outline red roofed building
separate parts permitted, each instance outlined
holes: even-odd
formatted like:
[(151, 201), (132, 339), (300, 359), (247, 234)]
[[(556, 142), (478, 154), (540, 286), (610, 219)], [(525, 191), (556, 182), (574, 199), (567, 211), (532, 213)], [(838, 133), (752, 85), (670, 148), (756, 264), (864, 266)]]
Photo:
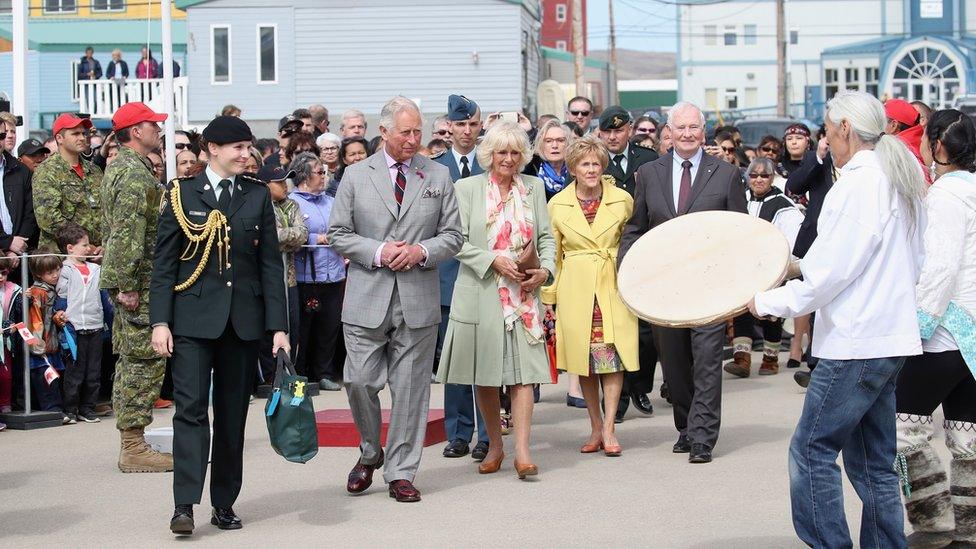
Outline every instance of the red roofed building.
[[(541, 42), (543, 46), (571, 52), (574, 48), (572, 26), (572, 0), (542, 0), (543, 13), (541, 33)], [(582, 10), (582, 24), (583, 46), (584, 56), (587, 52), (586, 33), (587, 33), (586, 0), (581, 0)]]

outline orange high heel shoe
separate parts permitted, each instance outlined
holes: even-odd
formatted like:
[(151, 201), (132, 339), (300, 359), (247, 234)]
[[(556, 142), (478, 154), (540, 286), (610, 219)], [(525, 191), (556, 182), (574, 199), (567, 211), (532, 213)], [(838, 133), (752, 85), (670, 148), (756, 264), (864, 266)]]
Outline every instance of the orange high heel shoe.
[(619, 444), (614, 446), (606, 446), (604, 450), (606, 457), (620, 457), (622, 454), (622, 448)]
[(602, 440), (596, 444), (588, 443), (582, 445), (580, 449), (580, 453), (595, 453), (605, 448)]
[(518, 479), (523, 480), (528, 476), (534, 476), (538, 475), (538, 467), (533, 464), (521, 464), (516, 461), (515, 466)]
[(485, 460), (479, 464), (478, 469), (479, 474), (490, 474), (498, 472), (505, 457), (503, 452), (500, 457), (496, 460), (492, 461)]

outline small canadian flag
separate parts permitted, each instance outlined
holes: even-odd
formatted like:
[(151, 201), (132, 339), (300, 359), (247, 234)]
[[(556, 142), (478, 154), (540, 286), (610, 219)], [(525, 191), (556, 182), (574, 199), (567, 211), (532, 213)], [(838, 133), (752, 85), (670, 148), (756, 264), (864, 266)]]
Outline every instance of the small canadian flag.
[(38, 339), (34, 335), (25, 325), (23, 322), (21, 322), (14, 325), (17, 328), (18, 332), (24, 341), (29, 345), (33, 345), (38, 343)]

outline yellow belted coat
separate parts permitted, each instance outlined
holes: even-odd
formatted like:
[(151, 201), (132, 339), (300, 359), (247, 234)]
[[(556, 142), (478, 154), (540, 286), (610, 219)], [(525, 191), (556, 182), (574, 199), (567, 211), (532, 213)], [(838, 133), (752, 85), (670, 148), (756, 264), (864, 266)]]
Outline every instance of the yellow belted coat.
[(541, 296), (544, 303), (556, 305), (556, 340), (558, 368), (577, 375), (588, 376), (594, 295), (600, 306), (603, 319), (604, 341), (613, 344), (627, 371), (638, 371), (638, 324), (636, 316), (624, 305), (618, 294), (616, 278), (617, 252), (623, 230), (633, 211), (634, 203), (628, 192), (615, 186), (612, 179), (604, 176), (602, 200), (592, 225), (588, 224), (578, 200), (575, 181), (553, 197), (548, 204), (552, 232), (556, 242), (556, 274), (553, 284), (543, 288)]

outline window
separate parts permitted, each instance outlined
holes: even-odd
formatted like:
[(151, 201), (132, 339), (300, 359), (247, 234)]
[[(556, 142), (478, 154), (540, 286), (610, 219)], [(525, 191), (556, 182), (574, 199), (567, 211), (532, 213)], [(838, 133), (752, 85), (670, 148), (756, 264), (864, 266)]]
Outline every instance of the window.
[(556, 4), (555, 9), (555, 18), (557, 22), (565, 22), (567, 18), (567, 4)]
[(125, 11), (125, 0), (92, 0), (91, 9), (94, 12), (106, 12)]
[(713, 88), (709, 88), (705, 90), (705, 102), (706, 109), (713, 110), (718, 110), (717, 89)]
[(738, 94), (737, 89), (733, 88), (727, 88), (725, 91), (725, 109), (738, 109)]
[(220, 26), (214, 25), (211, 28), (211, 80), (212, 84), (231, 84), (231, 75), (230, 62), (231, 58), (230, 35), (230, 27), (225, 25)]
[(724, 43), (726, 46), (735, 45), (737, 44), (737, 38), (735, 26), (724, 26)]
[(44, 13), (72, 13), (77, 11), (76, 0), (44, 0)]
[(879, 86), (879, 69), (875, 67), (865, 68), (865, 92), (876, 97), (878, 96)]
[(796, 45), (798, 44), (798, 40), (799, 32), (798, 30), (790, 30), (789, 33), (789, 44), (792, 45)]
[(749, 24), (744, 26), (744, 45), (756, 45), (757, 41), (757, 25)]
[(79, 60), (72, 60), (70, 63), (70, 74), (71, 90), (70, 94), (72, 102), (79, 102), (78, 72)]
[(845, 68), (845, 89), (858, 91), (860, 88), (860, 68)]
[(12, 0), (0, 0), (0, 14), (8, 15), (12, 14)]
[(704, 41), (705, 45), (713, 46), (717, 44), (717, 25), (704, 25)]
[(277, 52), (276, 25), (258, 25), (257, 30), (258, 50), (259, 54), (258, 59), (258, 83), (277, 83)]
[(745, 87), (745, 108), (753, 108), (758, 106), (758, 89), (755, 87)]
[(566, 40), (559, 40), (557, 41), (556, 42), (556, 49), (559, 50), (565, 51), (568, 49)]
[(832, 98), (839, 92), (838, 81), (838, 69), (825, 69), (824, 79), (825, 89), (825, 98), (828, 99)]

